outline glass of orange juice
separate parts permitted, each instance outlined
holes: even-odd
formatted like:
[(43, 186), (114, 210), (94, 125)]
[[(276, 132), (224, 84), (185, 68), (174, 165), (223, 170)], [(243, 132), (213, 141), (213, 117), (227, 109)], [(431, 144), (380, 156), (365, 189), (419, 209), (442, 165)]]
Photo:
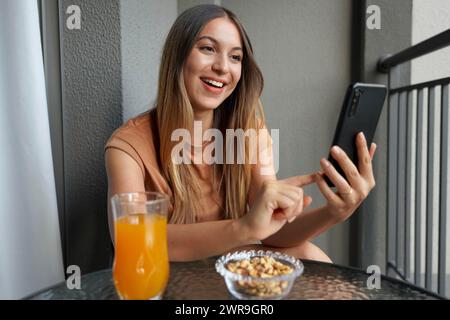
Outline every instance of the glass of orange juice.
[(169, 264), (167, 244), (167, 221), (168, 199), (165, 195), (154, 192), (144, 192), (140, 193), (129, 193), (117, 194), (111, 198), (112, 210), (114, 217), (114, 223), (115, 255), (113, 267), (113, 277), (116, 289), (120, 298), (138, 300), (161, 299), (167, 284), (169, 275)]

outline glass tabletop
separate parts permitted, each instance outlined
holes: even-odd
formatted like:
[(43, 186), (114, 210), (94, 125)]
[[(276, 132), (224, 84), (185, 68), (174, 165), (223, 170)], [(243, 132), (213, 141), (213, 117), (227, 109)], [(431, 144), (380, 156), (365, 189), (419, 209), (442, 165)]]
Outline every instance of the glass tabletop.
[[(381, 276), (381, 289), (368, 289), (367, 280), (370, 275), (361, 270), (337, 265), (306, 260), (302, 260), (305, 267), (304, 274), (296, 280), (290, 294), (284, 299), (354, 299), (358, 300), (377, 299), (391, 300), (396, 299), (444, 299), (438, 295), (396, 279)], [(170, 278), (163, 299), (176, 300), (222, 300), (233, 299), (227, 289), (223, 278), (216, 272), (215, 267), (216, 257), (193, 262), (178, 262), (170, 264)], [(115, 300), (119, 299), (116, 293), (110, 268), (81, 276), (81, 289), (68, 289), (65, 282), (39, 292), (28, 297), (28, 299), (76, 299)]]

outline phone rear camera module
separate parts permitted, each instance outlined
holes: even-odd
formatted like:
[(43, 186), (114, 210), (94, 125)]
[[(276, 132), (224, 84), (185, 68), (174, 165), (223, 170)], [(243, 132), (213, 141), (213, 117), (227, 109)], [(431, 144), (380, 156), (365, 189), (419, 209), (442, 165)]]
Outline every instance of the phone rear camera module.
[(353, 117), (356, 113), (357, 108), (360, 96), (360, 95), (359, 91), (356, 91), (354, 96), (352, 100), (351, 106), (350, 108), (349, 117)]

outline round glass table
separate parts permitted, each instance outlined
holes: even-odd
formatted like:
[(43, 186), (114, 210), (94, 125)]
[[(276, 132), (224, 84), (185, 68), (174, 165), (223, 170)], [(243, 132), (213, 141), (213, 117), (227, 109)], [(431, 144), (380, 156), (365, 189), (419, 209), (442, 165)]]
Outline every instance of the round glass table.
[[(337, 299), (356, 300), (379, 299), (387, 300), (400, 299), (404, 300), (415, 299), (445, 299), (438, 295), (396, 279), (388, 277), (382, 275), (380, 281), (380, 289), (368, 289), (367, 280), (371, 275), (361, 270), (337, 265), (306, 260), (302, 260), (305, 267), (304, 274), (297, 278), (291, 291), (285, 299), (293, 300), (298, 299)], [(171, 263), (169, 283), (162, 299), (177, 300), (222, 300), (233, 299), (226, 287), (224, 280), (215, 270), (216, 257), (193, 262), (183, 262)], [(65, 282), (36, 293), (26, 298), (35, 300), (48, 299), (77, 299), (114, 300), (118, 299), (113, 282), (111, 269), (106, 269), (81, 276), (81, 289), (68, 289)]]

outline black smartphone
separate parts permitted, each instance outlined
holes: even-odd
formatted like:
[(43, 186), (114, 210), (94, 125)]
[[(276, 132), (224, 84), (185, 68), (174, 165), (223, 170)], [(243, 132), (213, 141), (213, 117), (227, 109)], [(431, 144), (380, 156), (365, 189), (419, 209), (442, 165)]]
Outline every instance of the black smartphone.
[[(359, 132), (363, 132), (367, 140), (368, 148), (370, 148), (383, 107), (387, 92), (386, 86), (378, 84), (358, 83), (353, 83), (347, 89), (343, 104), (334, 136), (332, 146), (337, 145), (346, 152), (350, 159), (358, 166), (358, 155), (356, 145), (356, 137)], [(336, 160), (330, 154), (328, 159), (331, 163), (344, 178), (346, 177)], [(325, 175), (325, 179), (330, 187), (334, 187), (334, 185)]]

